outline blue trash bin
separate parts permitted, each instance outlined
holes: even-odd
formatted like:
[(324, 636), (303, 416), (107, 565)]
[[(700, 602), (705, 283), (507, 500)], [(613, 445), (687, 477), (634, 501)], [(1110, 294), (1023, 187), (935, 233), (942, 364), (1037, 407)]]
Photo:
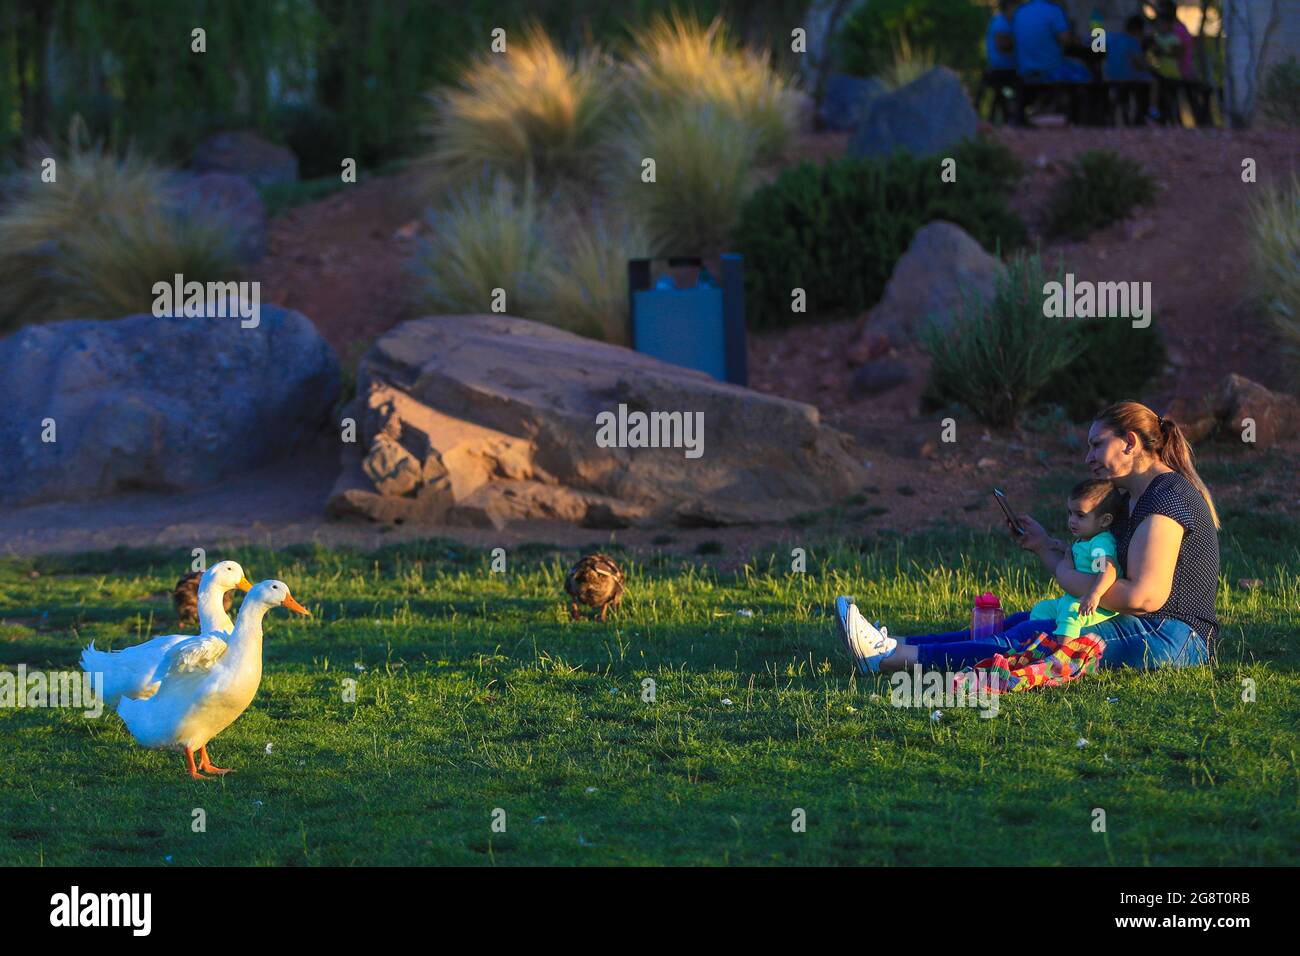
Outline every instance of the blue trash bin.
[(634, 259), (629, 262), (629, 341), (634, 349), (668, 362), (703, 371), (719, 380), (747, 385), (744, 318), (743, 259), (739, 254), (724, 254), (723, 259), (723, 281), (721, 286), (714, 282), (698, 258), (671, 258), (670, 266), (699, 266), (701, 270), (697, 286), (690, 288), (676, 288), (668, 275), (650, 287), (650, 259)]

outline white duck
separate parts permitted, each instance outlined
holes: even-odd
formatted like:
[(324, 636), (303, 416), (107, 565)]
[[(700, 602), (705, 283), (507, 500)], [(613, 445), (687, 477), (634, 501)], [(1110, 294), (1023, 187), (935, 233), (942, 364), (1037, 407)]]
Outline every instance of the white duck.
[[(255, 696), (262, 674), (262, 618), (272, 607), (281, 606), (308, 617), (311, 613), (290, 595), (288, 586), (278, 580), (265, 580), (253, 587), (245, 598), (229, 642), (214, 634), (194, 636), (171, 647), (152, 676), (153, 693), (139, 699), (122, 698), (116, 710), (137, 742), (147, 748), (180, 748), (185, 754), (190, 775), (196, 779), (209, 779), (198, 771), (220, 774), (230, 772), (211, 763), (205, 745), (243, 713)], [(196, 769), (194, 754), (199, 753), (200, 763)]]
[[(98, 651), (93, 642), (83, 651), (80, 660), (83, 670), (92, 674), (101, 672), (103, 681), (102, 692), (106, 706), (114, 709), (122, 698), (146, 698), (155, 691), (153, 675), (168, 652), (180, 642), (192, 639), (195, 635), (173, 634), (158, 637), (120, 651)], [(231, 634), (234, 626), (224, 607), (225, 594), (236, 587), (246, 592), (252, 587), (240, 565), (233, 561), (222, 561), (208, 568), (200, 580), (197, 598), (200, 634)]]

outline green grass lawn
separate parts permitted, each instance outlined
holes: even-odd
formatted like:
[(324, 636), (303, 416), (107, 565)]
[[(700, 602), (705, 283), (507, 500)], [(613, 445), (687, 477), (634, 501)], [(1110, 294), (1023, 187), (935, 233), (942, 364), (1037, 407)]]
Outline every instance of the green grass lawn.
[[(278, 610), (267, 617), (264, 682), (252, 707), (211, 745), (215, 762), (238, 771), (218, 781), (191, 781), (178, 754), (137, 748), (114, 713), (94, 721), (68, 710), (0, 709), (0, 863), (28, 865), (409, 864), (1294, 864), (1300, 833), (1297, 718), (1300, 692), (1294, 636), (1300, 616), (1300, 524), (1227, 511), (1224, 539), (1223, 640), (1217, 666), (1155, 673), (1107, 672), (1063, 688), (1007, 696), (993, 720), (972, 711), (891, 707), (888, 680), (854, 678), (832, 635), (832, 598), (844, 591), (898, 633), (963, 624), (975, 591), (992, 588), (1014, 609), (1050, 593), (1044, 578), (1003, 538), (954, 530), (807, 543), (807, 574), (790, 573), (789, 547), (779, 548), (735, 572), (716, 573), (681, 555), (629, 561), (630, 594), (617, 620), (569, 623), (562, 608), (562, 573), (576, 554), (527, 547), (509, 555), (507, 574), (491, 574), (489, 555), (437, 540), (364, 554), (309, 548), (235, 550), (251, 578), (282, 577), (316, 616), (303, 621)], [(74, 668), (79, 649), (91, 639), (117, 649), (159, 632), (170, 619), (169, 588), (189, 558), (184, 553), (122, 552), (0, 561), (0, 667)], [(1259, 590), (1238, 589), (1240, 576), (1264, 579)], [(1255, 682), (1256, 701), (1242, 701), (1244, 677)], [(1106, 832), (1094, 831), (1094, 807), (1105, 810)], [(196, 808), (206, 814), (206, 833), (191, 829)], [(342, 699), (346, 679), (356, 680), (355, 704)], [(644, 679), (655, 681), (654, 703), (641, 699)], [(505, 811), (505, 833), (491, 829), (496, 808)], [(806, 813), (806, 832), (791, 828), (796, 808)]]

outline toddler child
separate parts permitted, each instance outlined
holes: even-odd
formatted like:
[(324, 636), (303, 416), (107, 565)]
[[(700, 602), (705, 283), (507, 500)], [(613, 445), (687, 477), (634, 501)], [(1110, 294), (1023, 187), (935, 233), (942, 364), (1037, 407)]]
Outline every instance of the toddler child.
[(1054, 619), (1056, 623), (1054, 631), (1055, 636), (1079, 637), (1083, 628), (1095, 625), (1114, 616), (1116, 612), (1100, 608), (1097, 603), (1117, 578), (1117, 543), (1110, 528), (1124, 515), (1127, 501), (1113, 483), (1107, 480), (1091, 479), (1080, 483), (1073, 488), (1067, 502), (1069, 531), (1076, 539), (1071, 549), (1075, 571), (1093, 575), (1093, 583), (1082, 597), (1077, 599), (1069, 595), (1038, 602), (1030, 612), (1030, 620)]

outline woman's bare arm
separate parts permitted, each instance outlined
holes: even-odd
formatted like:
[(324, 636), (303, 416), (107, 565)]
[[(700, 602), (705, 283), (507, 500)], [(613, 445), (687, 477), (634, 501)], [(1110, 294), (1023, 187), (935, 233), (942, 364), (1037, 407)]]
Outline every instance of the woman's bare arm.
[[(1172, 587), (1172, 581), (1184, 531), (1183, 527), (1166, 515), (1154, 514), (1143, 520), (1129, 545), (1127, 576), (1119, 579), (1108, 589), (1099, 602), (1100, 606), (1120, 613), (1139, 614), (1159, 610), (1168, 600)], [(1095, 579), (1093, 575), (1075, 571), (1071, 561), (1062, 560), (1055, 569), (1057, 581), (1066, 592), (1076, 597), (1084, 596)]]

